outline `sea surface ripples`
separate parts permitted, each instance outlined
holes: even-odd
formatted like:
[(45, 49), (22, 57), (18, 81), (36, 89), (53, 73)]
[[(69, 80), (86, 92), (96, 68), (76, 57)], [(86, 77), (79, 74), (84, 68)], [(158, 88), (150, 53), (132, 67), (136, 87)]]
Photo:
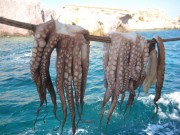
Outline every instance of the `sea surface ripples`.
[[(58, 126), (59, 122), (54, 117), (52, 111), (53, 107), (48, 93), (48, 115), (44, 124), (43, 119), (45, 115), (45, 107), (42, 109), (37, 122), (35, 132), (33, 129), (33, 125), (36, 114), (36, 111), (39, 105), (39, 101), (35, 86), (32, 81), (30, 73), (29, 65), (33, 41), (33, 37), (1, 37), (0, 40), (0, 134), (11, 134), (24, 135), (35, 134), (40, 135), (44, 134), (49, 135), (59, 134), (60, 131), (53, 131), (54, 128)], [(127, 114), (124, 121), (123, 112), (120, 112), (119, 103), (117, 106), (112, 116), (106, 133), (110, 135), (118, 135), (129, 134), (134, 135), (138, 134), (157, 135), (169, 135), (180, 134), (180, 59), (180, 41), (171, 42), (165, 43), (166, 55), (166, 59), (165, 80), (161, 98), (158, 103), (160, 107), (158, 115), (153, 121), (151, 118), (154, 114), (155, 108), (153, 101), (155, 90), (154, 86), (151, 87), (148, 95), (144, 94), (142, 89), (138, 99), (135, 99), (133, 107), (131, 112)], [(102, 58), (103, 54), (102, 49), (102, 43), (96, 42), (91, 42), (90, 51), (90, 62), (85, 100), (85, 105), (83, 115), (83, 120), (92, 120), (95, 122), (89, 123), (80, 123), (78, 128), (77, 135), (88, 135), (103, 134), (105, 129), (106, 117), (110, 104), (107, 105), (101, 131), (99, 127), (99, 119), (101, 108), (101, 103), (104, 95), (105, 89), (103, 85), (103, 73)], [(179, 37), (180, 33), (180, 30), (165, 30), (163, 31), (142, 31), (138, 32), (147, 39), (150, 39), (159, 35), (163, 38), (168, 38)], [(50, 73), (55, 87), (55, 63), (56, 53), (53, 52), (51, 59)], [(71, 124), (68, 110), (68, 116), (64, 130), (64, 134), (71, 134)], [(61, 120), (62, 116), (60, 101), (57, 95), (58, 103), (58, 116)], [(124, 108), (127, 102), (127, 99), (125, 99)]]

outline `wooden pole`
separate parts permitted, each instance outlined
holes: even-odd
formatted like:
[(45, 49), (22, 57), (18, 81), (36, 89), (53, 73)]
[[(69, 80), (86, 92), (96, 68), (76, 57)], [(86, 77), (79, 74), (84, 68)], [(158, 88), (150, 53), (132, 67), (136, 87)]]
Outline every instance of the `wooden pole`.
[(25, 29), (35, 31), (36, 27), (36, 25), (28, 23), (21, 22), (9, 19), (1, 17), (0, 18), (0, 23), (12, 26)]
[[(26, 29), (30, 30), (35, 31), (37, 25), (28, 23), (21, 22), (5, 18), (1, 17), (0, 18), (0, 23), (8, 25), (13, 26), (20, 28)], [(89, 35), (85, 35), (85, 38), (91, 41), (103, 42), (110, 43), (111, 43), (111, 39), (109, 37), (105, 36), (101, 36)], [(175, 38), (163, 39), (163, 42), (177, 41), (180, 40), (180, 37)], [(153, 40), (146, 40), (150, 43), (155, 43), (156, 41), (152, 39)]]

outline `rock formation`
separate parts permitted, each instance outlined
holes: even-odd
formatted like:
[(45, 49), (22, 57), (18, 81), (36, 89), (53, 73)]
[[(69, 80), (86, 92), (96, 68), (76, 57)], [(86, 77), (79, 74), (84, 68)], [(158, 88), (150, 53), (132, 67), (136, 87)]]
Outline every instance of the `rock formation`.
[[(1, 1), (0, 8), (0, 16), (7, 18), (29, 23), (38, 24), (51, 19), (56, 19), (61, 22), (66, 23), (72, 24), (76, 25), (76, 24), (81, 26), (88, 30), (91, 34), (100, 35), (104, 35), (111, 31), (119, 31), (123, 32), (136, 30), (159, 29), (175, 29), (180, 28), (180, 24), (179, 19), (173, 20), (169, 19), (165, 13), (158, 9), (150, 9), (134, 11), (124, 10), (120, 9), (104, 8), (96, 7), (74, 6), (70, 5), (61, 7), (57, 11), (50, 9), (46, 6), (42, 5), (39, 0), (30, 0), (26, 1), (22, 0), (7, 0)], [(31, 34), (29, 31), (21, 29), (0, 24), (0, 35), (27, 35)]]
[[(46, 20), (50, 20), (52, 14), (54, 17), (55, 12), (54, 11), (42, 6), (39, 1), (40, 0), (30, 0), (26, 1), (22, 0), (1, 0), (0, 3), (0, 16), (6, 18), (28, 23), (39, 24), (43, 22), (42, 17), (41, 11), (44, 11), (44, 16)], [(0, 24), (0, 35), (30, 35), (31, 33), (31, 31), (29, 31), (22, 29), (5, 25)]]
[(128, 22), (129, 26), (129, 29), (133, 30), (136, 29), (142, 29), (140, 30), (149, 29), (172, 29), (176, 28), (174, 24), (173, 25), (172, 20), (170, 20), (164, 12), (158, 9), (149, 9), (145, 10), (140, 10), (135, 13), (133, 17), (133, 19), (132, 19)]

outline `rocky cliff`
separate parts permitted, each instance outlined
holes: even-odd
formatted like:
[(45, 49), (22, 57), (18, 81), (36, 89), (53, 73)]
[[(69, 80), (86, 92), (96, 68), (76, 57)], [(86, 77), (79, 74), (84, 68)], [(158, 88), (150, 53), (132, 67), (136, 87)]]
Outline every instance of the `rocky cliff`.
[(170, 20), (164, 12), (158, 9), (150, 9), (134, 11), (123, 10), (121, 9), (101, 8), (94, 7), (68, 6), (64, 6), (61, 10), (61, 15), (59, 19), (59, 20), (64, 22), (67, 23), (74, 23), (78, 25), (80, 25), (88, 29), (91, 33), (100, 34), (106, 34), (107, 32), (114, 31), (128, 31), (139, 30), (158, 29), (175, 29), (180, 28), (180, 25), (177, 19), (175, 20)]
[[(46, 20), (45, 21), (50, 19), (52, 15), (53, 17), (55, 13), (55, 11), (51, 10), (46, 7), (43, 7), (38, 0), (27, 0), (29, 1), (21, 0), (0, 0), (0, 16), (6, 18), (15, 20), (29, 23), (38, 24), (43, 22), (42, 16), (42, 12), (44, 14), (44, 18), (46, 18)], [(27, 35), (31, 34), (31, 31), (26, 30), (10, 26), (0, 24), (0, 35)]]
[[(112, 31), (123, 31), (123, 32), (135, 30), (158, 29), (173, 29), (180, 28), (180, 24), (179, 17), (175, 20), (171, 20), (167, 17), (165, 13), (157, 9), (150, 9), (134, 11), (124, 10), (120, 9), (104, 8), (95, 7), (75, 6), (70, 5), (59, 8), (57, 12), (47, 7), (42, 5), (39, 0), (30, 0), (26, 1), (22, 0), (0, 0), (0, 16), (20, 21), (29, 23), (38, 24), (53, 18), (59, 20), (60, 22), (74, 24), (79, 25), (89, 30), (91, 34), (102, 35)], [(29, 31), (21, 29), (0, 24), (0, 34), (11, 35), (27, 35), (31, 34)]]

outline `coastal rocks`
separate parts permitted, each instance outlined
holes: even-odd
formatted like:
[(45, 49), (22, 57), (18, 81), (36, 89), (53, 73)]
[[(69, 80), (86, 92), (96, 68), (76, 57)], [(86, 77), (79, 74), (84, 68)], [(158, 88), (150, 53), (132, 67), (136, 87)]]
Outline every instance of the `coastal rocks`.
[(164, 12), (158, 9), (149, 9), (133, 11), (127, 10), (118, 9), (106, 8), (88, 7), (82, 6), (73, 6), (69, 5), (63, 7), (60, 12), (61, 14), (60, 21), (62, 21), (66, 23), (71, 23), (79, 25), (89, 30), (91, 34), (100, 35), (106, 35), (107, 33), (112, 31), (123, 32), (138, 30), (161, 29), (175, 29), (180, 28), (176, 21), (174, 22), (169, 18), (167, 16)]
[[(128, 11), (124, 11), (120, 9), (110, 9), (93, 7), (75, 6), (65, 6), (58, 12), (61, 14), (59, 20), (65, 23), (69, 23), (79, 25), (87, 29), (91, 34), (100, 35), (104, 35), (111, 31), (117, 31), (118, 28), (121, 31), (126, 31), (125, 25), (128, 21), (130, 14), (129, 16), (125, 15), (129, 13)], [(123, 17), (125, 18), (120, 18)], [(117, 15), (118, 13), (118, 17)], [(126, 23), (123, 23), (124, 22)]]
[(138, 11), (135, 13), (134, 14), (133, 19), (132, 19), (128, 22), (129, 26), (129, 29), (132, 30), (139, 30), (156, 29), (173, 29), (177, 27), (172, 23), (172, 19), (171, 21), (164, 12), (158, 9), (148, 9), (146, 10), (142, 10)]
[[(110, 32), (114, 31), (121, 32), (125, 32), (137, 30), (160, 29), (180, 29), (180, 18), (173, 20), (168, 18), (166, 14), (162, 11), (158, 9), (149, 9), (133, 11), (121, 9), (108, 8), (79, 6), (67, 5), (69, 6), (64, 6), (55, 11), (55, 10), (50, 9), (46, 6), (41, 4), (40, 0), (30, 0), (26, 1), (22, 0), (7, 0), (1, 2), (0, 7), (0, 16), (11, 19), (15, 20), (29, 23), (38, 24), (43, 23), (43, 21), (47, 21), (51, 19), (55, 19), (59, 21), (59, 22), (76, 25), (79, 25), (88, 30), (90, 34), (99, 35), (105, 35)], [(26, 30), (14, 27), (4, 25), (0, 24), (0, 35), (27, 35), (32, 34), (31, 31)]]
[(176, 29), (180, 29), (180, 16), (178, 17), (174, 19), (176, 20), (173, 20), (173, 23)]
[[(28, 23), (39, 24), (43, 22), (42, 15), (43, 13), (44, 15), (45, 21), (50, 20), (52, 15), (53, 17), (55, 13), (53, 10), (48, 9), (48, 8), (41, 5), (39, 1), (40, 0), (30, 0), (26, 1), (22, 0), (1, 0), (0, 5), (0, 16), (2, 17)], [(0, 35), (28, 35), (32, 34), (32, 32), (24, 29), (13, 27), (1, 24), (0, 25)]]

